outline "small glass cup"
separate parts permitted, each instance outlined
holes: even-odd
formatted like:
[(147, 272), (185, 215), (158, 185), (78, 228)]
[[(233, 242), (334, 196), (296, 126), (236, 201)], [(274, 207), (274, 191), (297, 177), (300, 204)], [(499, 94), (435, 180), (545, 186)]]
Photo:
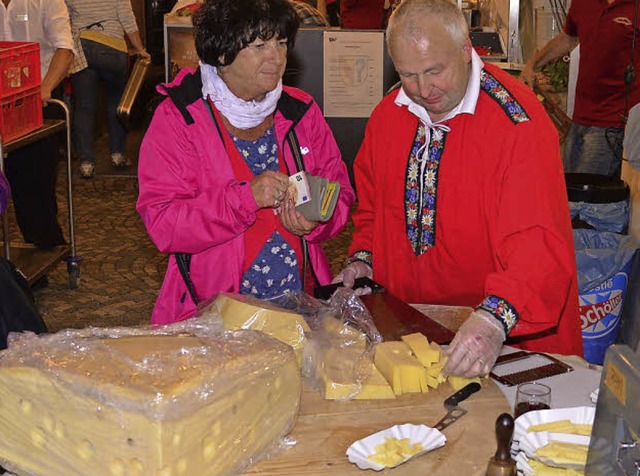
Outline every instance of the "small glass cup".
[(517, 418), (523, 414), (530, 411), (547, 409), (551, 409), (551, 388), (546, 385), (536, 382), (529, 382), (527, 383), (519, 384), (517, 389), (514, 413), (514, 418)]

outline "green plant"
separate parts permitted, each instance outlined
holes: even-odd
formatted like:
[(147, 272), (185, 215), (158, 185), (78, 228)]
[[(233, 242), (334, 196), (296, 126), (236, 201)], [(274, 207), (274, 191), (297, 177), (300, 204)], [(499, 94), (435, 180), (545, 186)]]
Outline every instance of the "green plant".
[(563, 92), (567, 90), (569, 70), (569, 62), (564, 60), (565, 59), (561, 58), (548, 64), (542, 69), (542, 73), (548, 78), (550, 84), (556, 92)]

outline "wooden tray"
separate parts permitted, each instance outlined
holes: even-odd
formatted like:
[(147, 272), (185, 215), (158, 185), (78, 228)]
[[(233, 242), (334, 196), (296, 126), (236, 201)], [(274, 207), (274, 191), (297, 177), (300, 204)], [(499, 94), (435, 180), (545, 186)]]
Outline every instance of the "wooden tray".
[(393, 425), (407, 423), (435, 425), (446, 412), (442, 402), (455, 392), (449, 384), (443, 384), (425, 394), (413, 394), (403, 395), (391, 400), (377, 400), (340, 402), (323, 400), (319, 394), (307, 389), (303, 392), (299, 417), (291, 436), (297, 441), (296, 445), (282, 453), (255, 465), (245, 474), (274, 476), (307, 475), (357, 475), (392, 474), (396, 476), (434, 475), (443, 476), (455, 475), (478, 476), (485, 474), (489, 458), (496, 452), (496, 442), (494, 429), (496, 419), (501, 413), (510, 412), (509, 404), (498, 386), (489, 379), (482, 379), (482, 389), (460, 404), (468, 413), (458, 421), (443, 431), (448, 440), (443, 447), (393, 469), (384, 470), (379, 473), (361, 470), (349, 462), (345, 454), (347, 448), (355, 441)]

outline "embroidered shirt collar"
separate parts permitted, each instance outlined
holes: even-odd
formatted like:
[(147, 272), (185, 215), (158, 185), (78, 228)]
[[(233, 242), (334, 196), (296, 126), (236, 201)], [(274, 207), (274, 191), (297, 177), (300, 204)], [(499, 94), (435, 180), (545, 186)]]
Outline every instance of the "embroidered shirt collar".
[(470, 114), (474, 114), (478, 99), (480, 90), (480, 75), (484, 64), (472, 47), (471, 72), (466, 91), (464, 96), (460, 103), (447, 114), (442, 120), (437, 123), (433, 123), (427, 111), (408, 97), (402, 88), (400, 90), (395, 100), (395, 104), (399, 106), (407, 106), (409, 111), (419, 118), (427, 127), (432, 127), (436, 124), (439, 124), (452, 118), (459, 114), (465, 113)]

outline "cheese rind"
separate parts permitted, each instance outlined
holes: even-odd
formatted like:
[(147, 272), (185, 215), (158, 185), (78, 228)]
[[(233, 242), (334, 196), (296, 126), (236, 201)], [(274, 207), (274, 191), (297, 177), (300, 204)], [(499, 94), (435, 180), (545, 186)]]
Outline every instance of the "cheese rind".
[[(291, 430), (298, 412), (301, 382), (292, 348), (254, 331), (240, 331), (216, 336), (174, 335), (133, 335), (110, 339), (69, 334), (46, 336), (0, 353), (0, 458), (2, 465), (16, 473), (47, 476), (55, 474), (105, 476), (132, 475), (148, 476), (212, 475), (237, 473), (270, 448)], [(100, 336), (110, 333), (99, 330)]]

